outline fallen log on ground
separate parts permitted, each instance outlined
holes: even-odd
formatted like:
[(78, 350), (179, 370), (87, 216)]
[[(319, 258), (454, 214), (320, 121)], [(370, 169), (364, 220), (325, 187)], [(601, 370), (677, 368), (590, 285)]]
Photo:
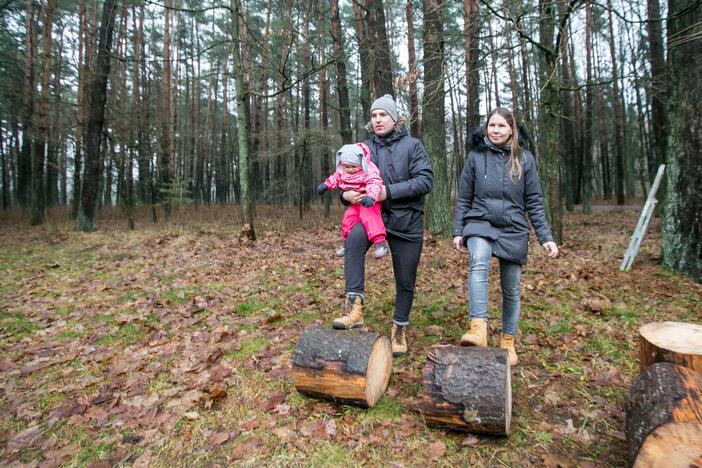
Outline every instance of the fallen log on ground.
[(640, 357), (640, 370), (643, 370), (652, 364), (658, 362), (669, 362), (692, 369), (702, 374), (702, 325), (680, 322), (665, 321), (646, 324), (639, 329)]
[(636, 467), (702, 467), (702, 376), (693, 370), (667, 362), (652, 364), (636, 377), (631, 387), (627, 405), (625, 430), (629, 446), (629, 462)]
[(379, 401), (387, 388), (392, 368), (392, 355), (390, 343), (387, 337), (374, 333), (359, 331), (334, 330), (330, 328), (313, 327), (305, 330), (300, 337), (293, 355), (293, 368), (292, 375), (295, 388), (300, 392), (309, 396), (331, 399), (341, 402), (360, 405), (366, 407), (372, 407)]
[(512, 404), (510, 366), (507, 351), (503, 349), (471, 347), (437, 346), (430, 349), (423, 371), (423, 388), (417, 408), (424, 416), (427, 424), (470, 432), (498, 435), (509, 435), (510, 429)]

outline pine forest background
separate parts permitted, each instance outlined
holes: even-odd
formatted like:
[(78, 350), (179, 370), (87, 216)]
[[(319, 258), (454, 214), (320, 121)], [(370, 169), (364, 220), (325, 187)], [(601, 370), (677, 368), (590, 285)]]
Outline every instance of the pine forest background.
[[(694, 188), (702, 172), (699, 153), (701, 119), (693, 104), (702, 93), (696, 80), (702, 60), (699, 1), (675, 0), (669, 2), (605, 0), (406, 1), (224, 0), (197, 2), (187, 0), (7, 1), (0, 4), (0, 140), (2, 207), (7, 213), (19, 210), (31, 224), (43, 224), (48, 208), (68, 206), (79, 230), (94, 230), (105, 207), (119, 206), (133, 228), (136, 213), (145, 212), (156, 222), (170, 217), (175, 206), (239, 205), (246, 237), (255, 238), (256, 205), (287, 206), (302, 217), (316, 201), (314, 186), (333, 169), (333, 152), (343, 143), (365, 140), (371, 100), (387, 92), (395, 96), (412, 134), (423, 139), (437, 178), (427, 206), (427, 229), (434, 234), (449, 234), (454, 193), (472, 130), (482, 124), (486, 111), (498, 105), (512, 108), (531, 136), (531, 149), (536, 153), (555, 236), (561, 242), (563, 210), (581, 209), (587, 215), (594, 200), (610, 200), (618, 205), (646, 195), (659, 164), (668, 163), (667, 179), (657, 198), (665, 200), (662, 226), (664, 263), (699, 280), (702, 270), (700, 206), (702, 196)], [(324, 196), (325, 214), (336, 200)]]

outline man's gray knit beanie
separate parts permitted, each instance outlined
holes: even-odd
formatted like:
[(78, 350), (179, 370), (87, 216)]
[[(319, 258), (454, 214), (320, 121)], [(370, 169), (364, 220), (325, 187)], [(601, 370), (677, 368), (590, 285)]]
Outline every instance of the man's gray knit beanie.
[(387, 112), (396, 123), (398, 116), (397, 107), (395, 102), (393, 98), (390, 94), (386, 94), (379, 98), (374, 101), (371, 107), (371, 112), (376, 109), (381, 109)]

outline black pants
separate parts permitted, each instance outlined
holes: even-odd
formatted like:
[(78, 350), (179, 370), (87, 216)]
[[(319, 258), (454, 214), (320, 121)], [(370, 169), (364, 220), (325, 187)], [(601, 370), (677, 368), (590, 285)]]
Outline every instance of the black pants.
[[(393, 320), (397, 325), (408, 325), (409, 317), (413, 302), (417, 271), (423, 244), (422, 240), (412, 241), (398, 237), (388, 233), (387, 239), (392, 255), (393, 270), (396, 284), (395, 310)], [(371, 244), (367, 237), (366, 232), (362, 224), (358, 223), (351, 229), (345, 244), (346, 250), (344, 264), (345, 271), (346, 293), (352, 293), (363, 294), (364, 290), (365, 268), (365, 255)]]

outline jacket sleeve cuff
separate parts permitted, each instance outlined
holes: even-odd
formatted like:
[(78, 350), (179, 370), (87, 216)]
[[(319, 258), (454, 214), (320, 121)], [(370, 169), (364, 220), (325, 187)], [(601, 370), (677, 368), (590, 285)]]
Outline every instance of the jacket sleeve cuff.
[(387, 185), (385, 186), (386, 200), (391, 200), (392, 198), (391, 189), (390, 191), (390, 186)]

